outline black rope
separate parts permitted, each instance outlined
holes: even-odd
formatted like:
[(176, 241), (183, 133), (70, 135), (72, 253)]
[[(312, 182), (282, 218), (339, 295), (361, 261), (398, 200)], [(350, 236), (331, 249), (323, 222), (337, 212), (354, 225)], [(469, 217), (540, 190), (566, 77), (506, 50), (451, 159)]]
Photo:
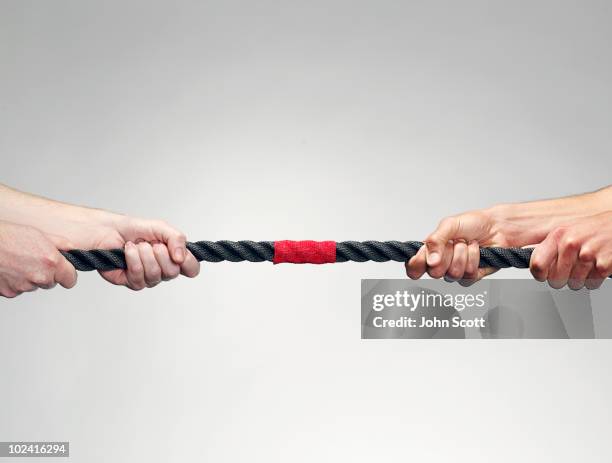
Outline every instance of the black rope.
[[(422, 247), (423, 243), (415, 241), (402, 242), (396, 241), (368, 241), (362, 242), (347, 241), (336, 243), (336, 262), (354, 261), (359, 262), (371, 261), (380, 262), (392, 261), (405, 262), (415, 255), (418, 250)], [(533, 249), (488, 247), (480, 249), (480, 267), (506, 268), (510, 267), (521, 268), (528, 268), (532, 250)]]
[[(238, 262), (244, 261), (255, 262), (272, 261), (274, 254), (274, 242), (268, 241), (259, 242), (249, 241), (200, 241), (193, 243), (187, 243), (187, 248), (198, 261), (217, 262), (225, 261)], [(366, 241), (362, 242), (352, 241), (336, 242), (336, 262), (364, 262), (368, 261), (383, 262), (392, 261), (405, 262), (415, 255), (424, 243), (413, 241), (404, 242), (394, 241)], [(79, 271), (88, 271), (97, 270), (104, 271), (126, 268), (125, 258), (123, 249), (111, 250), (78, 250), (62, 251), (63, 256)], [(487, 247), (480, 249), (480, 267), (509, 268), (507, 267), (528, 268), (532, 249)]]

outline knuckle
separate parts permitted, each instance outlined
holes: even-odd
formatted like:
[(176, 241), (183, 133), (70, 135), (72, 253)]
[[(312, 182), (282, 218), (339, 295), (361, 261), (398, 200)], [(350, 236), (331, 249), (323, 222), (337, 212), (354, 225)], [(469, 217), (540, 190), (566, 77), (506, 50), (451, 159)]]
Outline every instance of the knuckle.
[(30, 283), (27, 283), (23, 282), (18, 284), (14, 288), (16, 292), (21, 294), (22, 293), (32, 291), (33, 287)]
[(435, 245), (437, 244), (439, 240), (436, 235), (435, 233), (434, 233), (430, 235), (424, 240), (424, 245), (425, 243), (426, 247), (430, 247)]
[(587, 289), (592, 290), (599, 288), (603, 282), (603, 281), (604, 280), (591, 278), (586, 280), (585, 285)]
[(39, 286), (47, 286), (52, 284), (54, 280), (52, 274), (49, 272), (39, 272), (32, 275), (31, 279), (30, 280), (34, 285)]
[(448, 270), (447, 275), (448, 276), (456, 280), (462, 278), (464, 274), (461, 270), (461, 269), (454, 267), (452, 267)]
[(437, 279), (441, 278), (443, 276), (443, 272), (441, 270), (434, 268), (435, 269), (430, 269), (429, 268), (428, 273), (432, 278)]
[(166, 257), (168, 255), (168, 251), (166, 246), (164, 244), (160, 243), (156, 243), (152, 245), (152, 247), (154, 255), (158, 261), (158, 262), (162, 259)]
[(599, 273), (603, 275), (607, 272), (609, 267), (609, 263), (601, 259), (598, 259), (595, 263), (595, 270)]
[(195, 266), (187, 272), (186, 276), (190, 278), (194, 278), (199, 275), (200, 271), (200, 266), (199, 264)]
[(583, 246), (579, 254), (579, 259), (583, 262), (589, 262), (595, 259), (595, 253), (592, 247), (588, 246)]
[(140, 251), (143, 251), (151, 247), (151, 244), (149, 242), (145, 241), (141, 241), (135, 244)]
[(8, 289), (3, 289), (5, 290), (1, 290), (0, 293), (3, 297), (11, 299), (17, 297), (18, 295), (18, 293), (12, 290)]
[(140, 291), (144, 289), (145, 285), (140, 283), (135, 283), (131, 282), (133, 283), (128, 283), (127, 287), (131, 290), (136, 292)]
[(565, 234), (562, 238), (560, 243), (563, 247), (568, 249), (573, 250), (577, 249), (579, 245), (579, 241), (575, 236), (567, 234)]
[(564, 285), (565, 287), (565, 282), (559, 280), (553, 279), (549, 279), (548, 282), (549, 286), (554, 289), (561, 289)]
[(128, 269), (130, 273), (135, 274), (141, 274), (144, 270), (142, 264), (134, 264)]
[(58, 253), (47, 253), (42, 256), (41, 261), (42, 265), (46, 268), (48, 269), (52, 269), (58, 266), (60, 261)]
[(530, 267), (531, 270), (534, 275), (542, 273), (544, 270), (543, 262), (542, 262), (538, 259), (533, 258), (531, 262)]
[(180, 273), (180, 269), (178, 268), (173, 268), (169, 270), (166, 275), (168, 278), (173, 279), (178, 277)]
[(552, 233), (552, 236), (556, 238), (556, 239), (560, 239), (564, 237), (568, 230), (569, 229), (565, 226), (560, 226), (556, 228), (555, 228)]
[(572, 290), (576, 291), (582, 289), (584, 286), (584, 281), (574, 279), (570, 279), (568, 282), (568, 287)]
[(530, 269), (532, 274), (532, 275), (536, 280), (541, 282), (545, 281), (544, 274), (543, 276), (543, 271), (532, 268)]
[(407, 262), (405, 265), (406, 273), (407, 276), (412, 279), (417, 279), (418, 271), (418, 270), (411, 262)]

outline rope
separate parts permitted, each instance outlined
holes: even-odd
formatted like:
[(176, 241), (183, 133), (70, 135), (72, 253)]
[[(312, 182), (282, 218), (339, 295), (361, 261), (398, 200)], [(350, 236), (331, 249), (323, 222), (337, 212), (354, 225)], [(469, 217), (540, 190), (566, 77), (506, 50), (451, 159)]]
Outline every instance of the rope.
[[(246, 261), (253, 262), (325, 263), (350, 261), (357, 262), (373, 261), (378, 262), (396, 261), (405, 262), (415, 255), (423, 243), (415, 241), (400, 242), (396, 241), (368, 241), (360, 242), (354, 241), (332, 242), (294, 241), (261, 242), (247, 241), (225, 241), (201, 241), (187, 244), (187, 248), (198, 261), (217, 262), (225, 261), (238, 262)], [(62, 251), (63, 255), (78, 271), (126, 269), (126, 264), (123, 249), (99, 250), (78, 250)], [(528, 268), (532, 249), (487, 247), (480, 249), (480, 267), (509, 268), (507, 267)], [(283, 255), (279, 257), (280, 249), (283, 249)]]

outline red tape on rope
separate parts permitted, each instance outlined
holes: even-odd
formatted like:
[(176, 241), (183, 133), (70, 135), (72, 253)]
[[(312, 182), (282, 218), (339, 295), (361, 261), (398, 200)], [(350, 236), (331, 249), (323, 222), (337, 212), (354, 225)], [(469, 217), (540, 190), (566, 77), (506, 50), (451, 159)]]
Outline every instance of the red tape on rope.
[(310, 240), (298, 241), (285, 240), (274, 242), (274, 251), (273, 264), (285, 263), (302, 264), (306, 263), (313, 264), (320, 264), (335, 263), (336, 259), (336, 241), (314, 241)]

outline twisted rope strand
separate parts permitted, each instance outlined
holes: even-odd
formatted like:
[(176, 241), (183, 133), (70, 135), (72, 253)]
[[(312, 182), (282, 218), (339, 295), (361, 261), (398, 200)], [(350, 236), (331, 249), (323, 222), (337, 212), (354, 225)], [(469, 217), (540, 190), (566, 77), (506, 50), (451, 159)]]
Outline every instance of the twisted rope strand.
[[(257, 242), (251, 241), (224, 241), (215, 242), (209, 241), (201, 241), (187, 244), (188, 249), (198, 261), (217, 262), (225, 261), (238, 262), (246, 261), (253, 262), (273, 261), (274, 253), (274, 242), (268, 241)], [(362, 242), (352, 241), (336, 242), (336, 262), (364, 262), (368, 261), (383, 262), (391, 261), (406, 262), (422, 247), (423, 243), (415, 241), (402, 242), (398, 241), (366, 241)], [(65, 258), (79, 271), (90, 271), (94, 270), (105, 271), (127, 268), (123, 249), (101, 250), (71, 250), (62, 252)], [(480, 249), (480, 267), (509, 268), (507, 267), (528, 268), (532, 249), (487, 247)]]

